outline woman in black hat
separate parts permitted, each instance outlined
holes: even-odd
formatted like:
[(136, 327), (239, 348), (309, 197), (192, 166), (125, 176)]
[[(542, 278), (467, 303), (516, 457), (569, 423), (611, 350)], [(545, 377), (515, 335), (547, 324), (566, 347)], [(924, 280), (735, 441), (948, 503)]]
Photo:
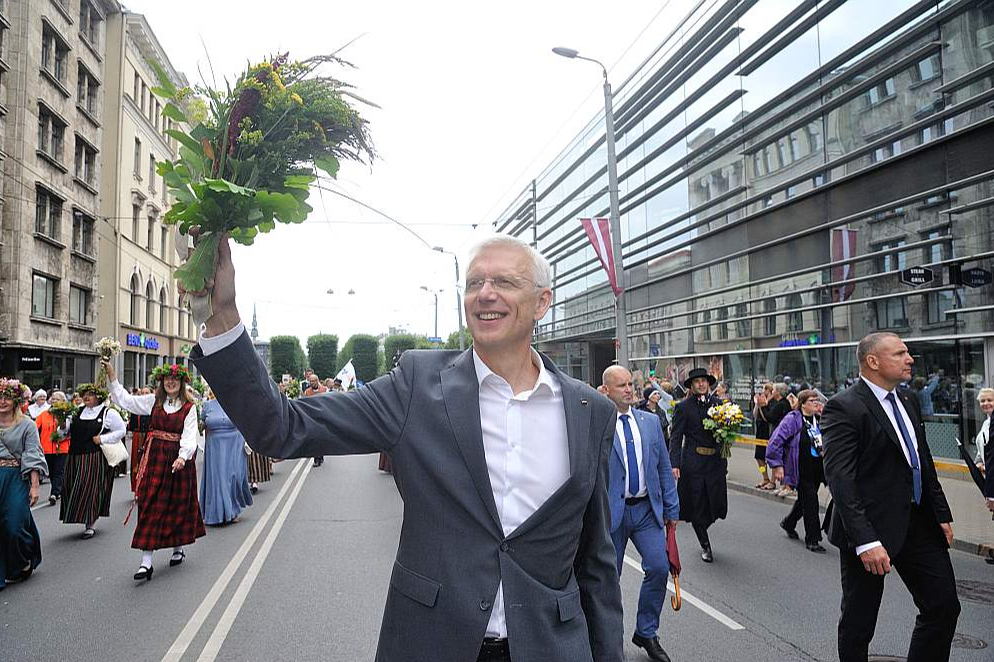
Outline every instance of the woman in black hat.
[(718, 381), (703, 368), (692, 369), (683, 384), (688, 391), (686, 398), (676, 405), (672, 424), (670, 444), (671, 461), (675, 476), (678, 480), (678, 492), (682, 519), (691, 523), (702, 548), (701, 559), (708, 563), (713, 562), (713, 554), (707, 528), (717, 520), (727, 516), (727, 485), (726, 481), (727, 461), (719, 455), (719, 446), (712, 433), (704, 428), (703, 422), (708, 416), (707, 409), (721, 403), (709, 392)]

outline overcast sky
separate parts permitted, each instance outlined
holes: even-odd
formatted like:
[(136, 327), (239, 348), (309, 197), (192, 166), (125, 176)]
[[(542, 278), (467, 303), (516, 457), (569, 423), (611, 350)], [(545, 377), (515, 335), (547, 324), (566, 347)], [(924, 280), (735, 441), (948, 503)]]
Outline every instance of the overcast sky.
[[(215, 73), (234, 79), (247, 62), (288, 50), (297, 58), (330, 52), (359, 36), (343, 54), (357, 70), (328, 71), (357, 86), (360, 94), (380, 105), (382, 110), (365, 109), (379, 157), (370, 167), (345, 163), (338, 177), (341, 189), (411, 226), (431, 245), (441, 245), (462, 255), (507, 204), (603, 106), (600, 71), (593, 64), (563, 59), (550, 53), (553, 45), (571, 46), (610, 65), (616, 86), (653, 50), (692, 3), (687, 0), (611, 2), (609, 20), (605, 20), (605, 3), (585, 0), (498, 3), (369, 1), (358, 3), (322, 3), (297, 0), (227, 2), (132, 0), (127, 9), (145, 15), (173, 64), (193, 82), (210, 75), (205, 46)], [(248, 324), (254, 302), (258, 306), (260, 335), (293, 334), (302, 339), (316, 332), (337, 333), (342, 341), (355, 332), (379, 333), (394, 325), (430, 336), (433, 332), (433, 298), (418, 288), (422, 285), (444, 290), (439, 296), (439, 334), (444, 337), (456, 328), (453, 258), (430, 251), (415, 238), (376, 215), (338, 197), (313, 192), (315, 211), (303, 226), (281, 226), (251, 247), (235, 247), (239, 309)]]

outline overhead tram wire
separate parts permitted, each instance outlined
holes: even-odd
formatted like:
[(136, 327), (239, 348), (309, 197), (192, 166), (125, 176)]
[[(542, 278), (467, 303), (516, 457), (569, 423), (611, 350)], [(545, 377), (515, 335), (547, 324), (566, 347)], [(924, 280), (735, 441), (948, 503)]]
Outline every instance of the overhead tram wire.
[(420, 235), (411, 228), (400, 221), (380, 210), (358, 199), (347, 194), (324, 185), (320, 182), (326, 181), (325, 178), (321, 178), (318, 183), (312, 185), (320, 190), (328, 192), (346, 199), (362, 207), (379, 215), (400, 227), (413, 236), (430, 250), (434, 250), (434, 247)]

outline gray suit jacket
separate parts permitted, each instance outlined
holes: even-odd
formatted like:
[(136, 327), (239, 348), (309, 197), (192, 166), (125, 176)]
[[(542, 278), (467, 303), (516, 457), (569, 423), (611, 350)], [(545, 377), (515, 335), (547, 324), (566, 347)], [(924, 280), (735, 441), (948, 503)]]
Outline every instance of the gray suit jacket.
[(392, 456), (395, 480), (405, 505), (402, 532), (384, 612), (376, 658), (377, 662), (473, 662), (477, 658), (500, 580), (503, 586), (509, 645), (514, 662), (622, 662), (623, 630), (620, 587), (609, 529), (607, 474), (615, 424), (614, 405), (590, 387), (560, 373), (546, 357), (542, 359), (562, 384), (571, 476), (532, 516), (505, 538), (492, 493), (482, 439), (477, 378), (471, 351), (407, 351), (396, 369), (356, 391), (288, 401), (272, 381), (245, 333), (232, 345), (205, 358), (197, 345), (190, 356), (212, 387), (220, 403), (253, 449), (268, 456), (285, 458), (384, 452)]

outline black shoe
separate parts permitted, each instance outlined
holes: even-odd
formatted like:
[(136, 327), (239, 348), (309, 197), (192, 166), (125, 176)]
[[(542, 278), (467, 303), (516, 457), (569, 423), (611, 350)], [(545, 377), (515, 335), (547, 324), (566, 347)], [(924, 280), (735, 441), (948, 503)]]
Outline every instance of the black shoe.
[(154, 568), (152, 567), (140, 566), (139, 570), (134, 574), (133, 579), (137, 581), (141, 581), (143, 580), (147, 581), (151, 579), (153, 574)]
[(780, 528), (781, 528), (785, 531), (788, 538), (792, 540), (796, 540), (799, 539), (799, 535), (795, 529), (790, 527), (784, 518), (779, 524)]
[(827, 550), (821, 545), (817, 542), (812, 543), (807, 543), (806, 546), (807, 549), (812, 552), (821, 554), (826, 553)]
[(51, 495), (48, 500), (48, 502), (50, 506), (54, 506), (55, 505), (57, 501), (57, 497), (55, 495)]
[(670, 658), (663, 649), (659, 643), (658, 636), (650, 638), (643, 637), (635, 634), (632, 639), (633, 644), (645, 650), (649, 658), (655, 662), (671, 662)]
[(250, 488), (251, 493), (253, 494), (257, 494), (259, 489), (258, 485), (256, 484), (252, 484)]
[(169, 567), (174, 567), (182, 564), (185, 558), (185, 551), (180, 550), (182, 551), (174, 552), (169, 562)]
[(702, 561), (706, 563), (712, 563), (714, 559), (713, 552), (709, 543), (702, 548), (701, 557)]

